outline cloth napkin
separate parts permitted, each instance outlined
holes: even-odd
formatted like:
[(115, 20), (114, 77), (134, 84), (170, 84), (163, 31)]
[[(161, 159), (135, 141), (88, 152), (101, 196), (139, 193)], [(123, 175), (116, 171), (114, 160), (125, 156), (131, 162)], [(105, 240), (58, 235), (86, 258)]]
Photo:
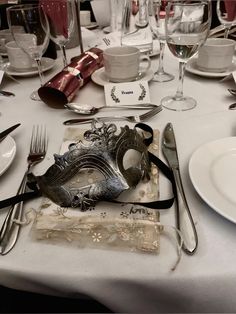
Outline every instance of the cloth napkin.
[[(160, 230), (159, 217), (159, 211), (152, 209), (148, 209), (144, 207), (127, 204), (123, 205), (101, 202), (89, 211), (83, 212), (77, 209), (60, 207), (47, 198), (43, 198), (42, 206), (37, 213), (35, 221), (32, 230), (32, 235), (34, 239), (51, 243), (74, 245), (77, 247), (87, 247), (106, 248), (122, 250), (138, 251), (154, 253), (158, 253), (160, 244), (159, 237)], [(151, 180), (146, 183), (141, 182), (134, 190), (123, 193), (119, 200), (126, 201), (137, 201), (154, 200), (159, 198), (159, 189), (158, 172), (157, 168), (153, 164), (151, 172)], [(83, 135), (84, 131), (76, 128), (67, 128), (60, 152), (62, 155), (67, 149), (69, 144), (76, 141), (83, 140)], [(94, 182), (94, 173), (87, 170), (84, 176), (79, 177), (78, 184), (86, 184)], [(159, 133), (156, 129), (154, 133), (154, 140), (150, 148), (151, 152), (157, 155), (159, 148)], [(132, 162), (133, 155), (129, 155), (127, 162)]]

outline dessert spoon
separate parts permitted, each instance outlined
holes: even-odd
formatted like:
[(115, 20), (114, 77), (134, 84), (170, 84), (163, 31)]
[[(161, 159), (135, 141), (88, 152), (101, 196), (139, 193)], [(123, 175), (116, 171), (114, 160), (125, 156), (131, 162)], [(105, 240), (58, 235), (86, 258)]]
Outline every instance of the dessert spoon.
[(65, 107), (66, 108), (78, 114), (86, 115), (90, 115), (95, 114), (101, 110), (108, 109), (147, 109), (145, 110), (157, 107), (157, 105), (148, 103), (146, 104), (125, 105), (123, 106), (121, 105), (109, 106), (95, 107), (89, 104), (72, 103), (68, 103), (64, 105)]

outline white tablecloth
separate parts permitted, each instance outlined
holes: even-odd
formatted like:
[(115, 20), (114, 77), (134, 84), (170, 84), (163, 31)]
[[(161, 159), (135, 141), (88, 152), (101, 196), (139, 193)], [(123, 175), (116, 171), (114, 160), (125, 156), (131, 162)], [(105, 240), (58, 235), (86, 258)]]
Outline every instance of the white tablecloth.
[[(236, 269), (235, 265), (236, 253), (236, 226), (218, 214), (199, 197), (191, 183), (188, 172), (189, 159), (194, 150), (202, 144), (215, 139), (236, 135), (236, 112), (227, 110), (228, 105), (234, 101), (226, 89), (233, 86), (232, 82), (220, 83), (218, 79), (208, 79), (185, 73), (184, 92), (197, 99), (198, 105), (194, 110), (183, 112), (173, 112), (165, 109), (148, 123), (162, 132), (167, 122), (172, 122), (175, 130), (183, 183), (187, 198), (196, 226), (199, 238), (199, 246), (197, 252), (192, 256), (183, 255), (180, 263), (174, 273), (170, 269), (176, 259), (176, 247), (168, 236), (161, 235), (161, 249), (159, 255), (152, 255), (118, 251), (89, 249), (89, 248), (80, 249), (66, 245), (55, 245), (32, 241), (31, 234), (31, 224), (22, 228), (18, 242), (12, 251), (5, 256), (0, 256), (0, 285), (12, 288), (40, 293), (79, 298), (82, 294), (95, 299), (117, 312), (236, 312)], [(16, 156), (11, 166), (0, 178), (0, 200), (15, 195), (25, 170), (32, 125), (42, 123), (47, 126), (49, 137), (49, 145), (46, 159), (33, 169), (36, 175), (42, 174), (54, 162), (53, 154), (59, 151), (65, 128), (62, 121), (75, 117), (73, 113), (63, 109), (52, 109), (42, 102), (32, 101), (29, 97), (31, 91), (39, 86), (39, 77), (19, 78), (20, 84), (5, 78), (0, 88), (15, 92), (16, 98), (0, 98), (1, 130), (19, 122), (21, 126), (12, 134), (17, 146)], [(178, 62), (166, 49), (165, 68), (177, 77), (174, 81), (163, 83), (150, 82), (151, 102), (159, 104), (162, 97), (171, 94), (176, 91), (178, 72)], [(103, 88), (91, 82), (78, 92), (75, 101), (89, 103), (99, 106), (105, 103)], [(161, 223), (174, 225), (174, 205), (171, 209), (161, 212)], [(160, 198), (167, 198), (170, 194), (170, 183), (160, 176)], [(63, 62), (58, 58), (56, 67), (45, 74), (48, 79), (60, 70)], [(25, 208), (37, 208), (40, 203), (40, 199), (26, 203)], [(67, 52), (71, 57), (79, 54), (79, 48), (74, 48)], [(4, 219), (6, 210), (2, 209), (0, 215), (0, 224)], [(157, 68), (158, 58), (153, 60), (153, 69)], [(160, 158), (164, 159), (160, 151)], [(124, 125), (123, 121), (118, 125)]]

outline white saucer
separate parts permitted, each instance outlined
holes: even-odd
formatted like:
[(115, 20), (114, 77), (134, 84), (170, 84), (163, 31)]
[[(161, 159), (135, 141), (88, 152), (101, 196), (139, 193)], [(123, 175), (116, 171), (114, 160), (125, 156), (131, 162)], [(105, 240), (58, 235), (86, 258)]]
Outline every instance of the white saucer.
[(87, 28), (85, 29), (90, 29), (90, 30), (94, 29), (98, 27), (98, 24), (95, 22), (91, 22), (91, 24), (83, 27)]
[[(103, 85), (110, 83), (114, 83), (109, 81), (105, 74), (104, 67), (102, 67), (94, 72), (91, 77), (92, 81), (97, 84), (101, 86), (105, 86)], [(139, 81), (143, 80), (146, 81), (150, 81), (153, 77), (153, 71), (149, 69), (146, 74), (138, 79), (136, 80)]]
[(14, 139), (10, 136), (9, 135), (1, 142), (0, 143), (0, 175), (1, 175), (8, 169), (14, 158), (16, 153), (16, 145)]
[(111, 27), (109, 26), (105, 27), (104, 26), (103, 31), (106, 35), (107, 34), (111, 33)]
[[(8, 64), (6, 68), (6, 73), (13, 76), (20, 76), (24, 77), (36, 75), (38, 74), (38, 70), (37, 67), (33, 67), (29, 69), (26, 71), (16, 71), (16, 70), (11, 68), (10, 64)], [(55, 62), (55, 60), (50, 58), (43, 57), (42, 60), (42, 71), (44, 72), (50, 69), (54, 66)]]
[(234, 71), (236, 70), (236, 64), (234, 63), (232, 63), (232, 65), (230, 69), (224, 72), (210, 72), (202, 71), (198, 68), (197, 63), (197, 58), (193, 58), (188, 61), (186, 66), (186, 70), (191, 73), (205, 77), (216, 78), (220, 77), (224, 77), (230, 74)]
[(189, 163), (189, 172), (191, 180), (196, 190), (203, 200), (218, 213), (227, 219), (235, 223), (236, 223), (236, 195), (235, 191), (236, 181), (236, 137), (227, 137), (204, 144), (195, 151), (192, 156)]

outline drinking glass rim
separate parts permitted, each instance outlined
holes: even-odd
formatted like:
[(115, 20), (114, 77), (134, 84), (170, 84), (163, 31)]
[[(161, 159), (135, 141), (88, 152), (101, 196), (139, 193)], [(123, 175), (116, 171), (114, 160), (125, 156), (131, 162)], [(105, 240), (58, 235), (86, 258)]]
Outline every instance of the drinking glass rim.
[(39, 4), (20, 4), (18, 5), (14, 5), (7, 8), (6, 10), (9, 11), (15, 9), (13, 10), (18, 11), (24, 9), (26, 10), (27, 9), (37, 8), (38, 6), (38, 8), (42, 6)]

